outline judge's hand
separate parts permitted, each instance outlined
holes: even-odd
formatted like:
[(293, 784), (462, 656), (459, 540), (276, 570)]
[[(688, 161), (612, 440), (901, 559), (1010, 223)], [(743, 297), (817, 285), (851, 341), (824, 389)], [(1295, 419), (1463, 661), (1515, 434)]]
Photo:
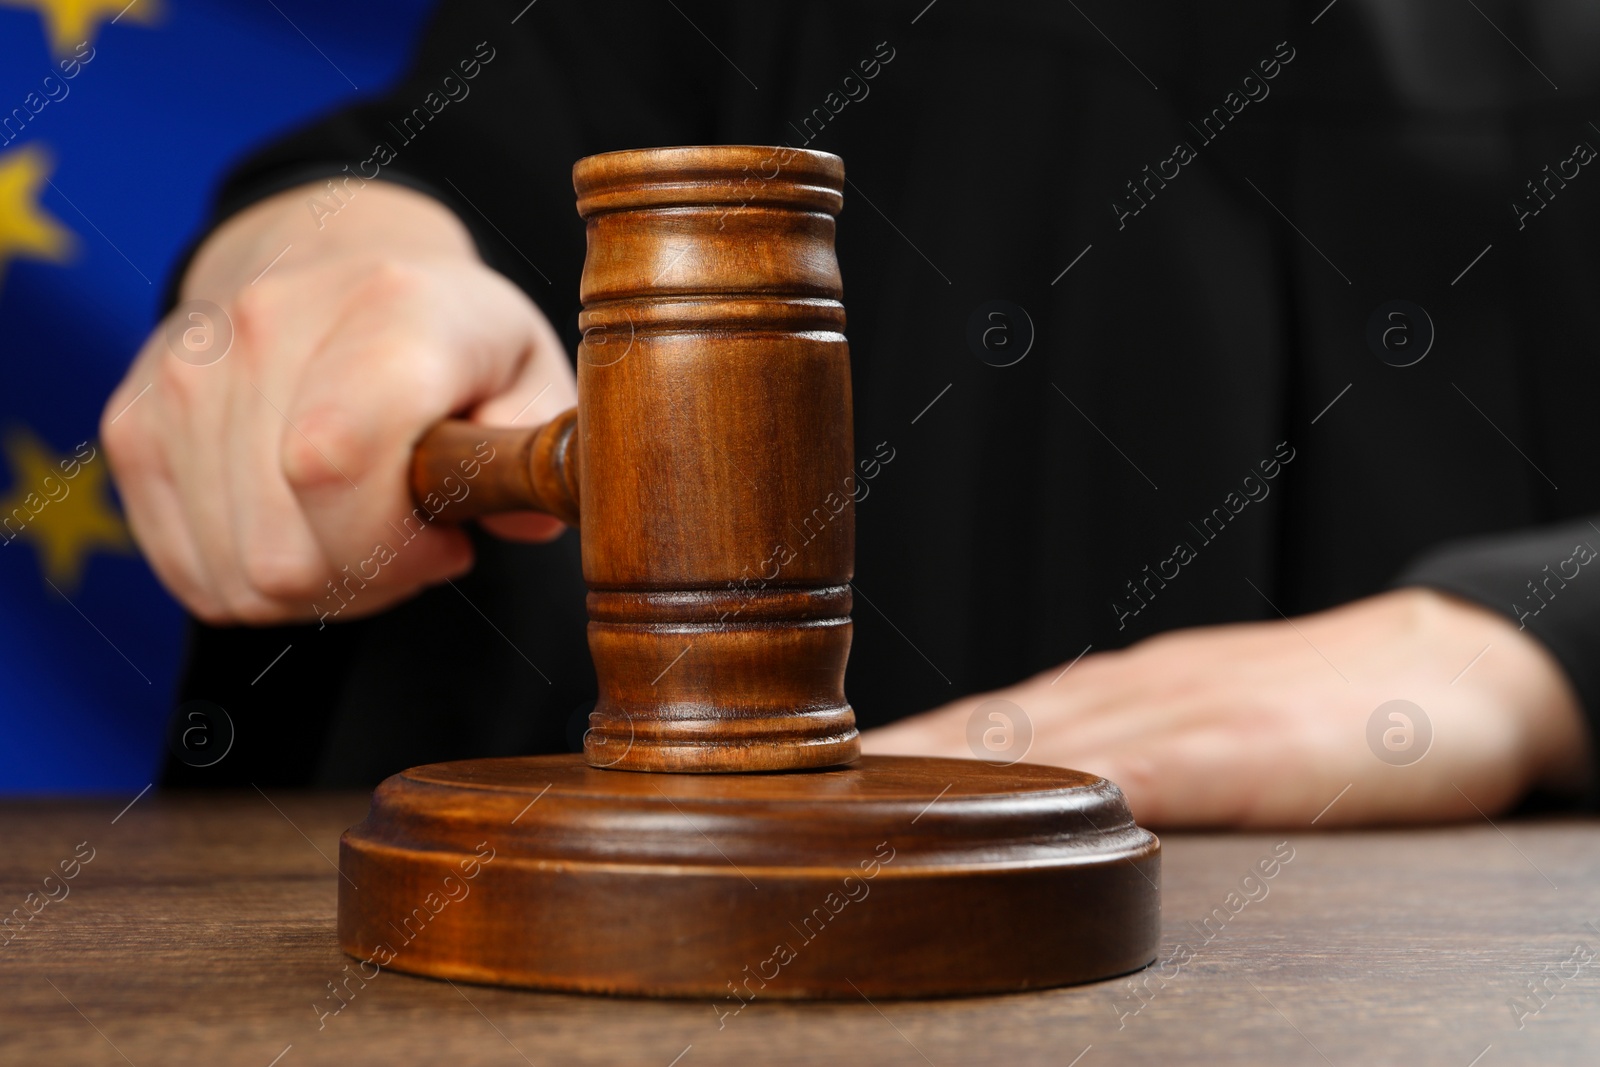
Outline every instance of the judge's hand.
[[(1534, 785), (1558, 790), (1581, 788), (1589, 772), (1588, 740), (1576, 699), (1562, 670), (1543, 645), (1500, 615), (1433, 591), (1406, 588), (1298, 619), (1191, 629), (1156, 636), (1124, 650), (1086, 656), (1063, 676), (1059, 666), (1007, 689), (974, 696), (863, 735), (867, 752), (972, 757), (968, 721), (986, 700), (1010, 701), (1032, 722), (1030, 762), (1066, 766), (1102, 775), (1123, 787), (1137, 820), (1155, 826), (1327, 826), (1475, 818), (1503, 811)], [(991, 748), (1006, 741), (1007, 722), (987, 718), (991, 711), (1018, 716), (1002, 704), (981, 711), (976, 736), (990, 729)], [(993, 762), (1019, 759), (1021, 751), (987, 753), (981, 743), (975, 750)], [(1417, 706), (1386, 709), (1369, 732), (1375, 709), (1397, 699)], [(1016, 722), (1012, 737), (1027, 732)]]
[[(151, 336), (103, 411), (100, 433), (135, 537), (162, 581), (192, 612), (211, 622), (275, 623), (338, 614), (343, 619), (376, 612), (471, 567), (472, 549), (461, 530), (415, 518), (406, 480), (410, 451), (427, 426), (457, 412), (489, 424), (535, 426), (575, 403), (575, 383), (559, 339), (538, 309), (509, 281), (482, 265), (461, 222), (439, 203), (400, 186), (371, 181), (350, 193), (338, 214), (314, 216), (309, 204), (322, 187), (305, 187), (265, 200), (230, 220), (207, 240), (187, 273), (177, 310)], [(542, 515), (501, 516), (486, 525), (503, 535), (536, 540), (555, 537), (562, 525)]]

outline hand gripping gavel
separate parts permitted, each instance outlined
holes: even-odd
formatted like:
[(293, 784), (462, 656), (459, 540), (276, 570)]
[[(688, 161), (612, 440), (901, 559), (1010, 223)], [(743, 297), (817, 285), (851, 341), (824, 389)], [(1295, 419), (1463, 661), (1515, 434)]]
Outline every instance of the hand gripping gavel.
[(457, 517), (520, 509), (542, 511), (581, 527), (583, 573), (588, 586), (589, 639), (600, 693), (583, 746), (590, 764), (617, 769), (688, 772), (771, 771), (847, 764), (860, 753), (853, 714), (842, 689), (849, 648), (854, 538), (852, 412), (842, 284), (832, 242), (844, 171), (838, 157), (812, 151), (734, 147), (616, 153), (584, 159), (574, 169), (579, 214), (587, 220), (588, 254), (582, 275), (577, 407), (536, 430), (504, 430), (447, 420), (423, 437), (414, 454), (412, 489), (419, 501), (438, 491), (487, 440), (495, 455), (451, 514)]
[(1159, 842), (1134, 823), (1119, 790), (1104, 779), (1054, 767), (929, 758), (862, 756), (843, 682), (849, 649), (854, 530), (850, 377), (833, 218), (842, 206), (843, 164), (836, 156), (794, 148), (718, 147), (625, 151), (582, 159), (573, 170), (579, 212), (588, 223), (576, 408), (531, 431), (441, 422), (415, 448), (411, 487), (420, 502), (449, 497), (452, 518), (531, 508), (579, 524), (598, 697), (581, 758), (563, 755), (467, 760), (411, 768), (379, 785), (368, 817), (340, 840), (339, 939), (346, 952), (372, 966), (456, 979), (570, 991), (710, 997), (722, 1023), (755, 998), (930, 996), (1021, 990), (1108, 977), (1148, 964), (1159, 939)]

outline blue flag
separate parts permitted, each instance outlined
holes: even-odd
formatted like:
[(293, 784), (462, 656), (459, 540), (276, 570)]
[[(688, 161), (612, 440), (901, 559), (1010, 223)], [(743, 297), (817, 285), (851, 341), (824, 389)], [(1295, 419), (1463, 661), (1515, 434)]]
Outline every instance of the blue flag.
[(139, 557), (127, 529), (96, 434), (102, 405), (159, 317), (163, 286), (176, 260), (200, 228), (211, 196), (228, 166), (251, 148), (332, 107), (385, 89), (399, 78), (431, 3), (407, 0), (372, 7), (276, 0), (0, 0), (0, 605), (0, 793), (141, 790), (157, 773), (182, 650), (183, 614)]

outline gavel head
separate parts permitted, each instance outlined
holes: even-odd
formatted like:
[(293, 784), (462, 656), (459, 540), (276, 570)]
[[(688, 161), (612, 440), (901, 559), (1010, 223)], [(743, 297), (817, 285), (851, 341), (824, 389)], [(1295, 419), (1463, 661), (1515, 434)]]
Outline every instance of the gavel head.
[(688, 772), (772, 771), (838, 765), (857, 758), (860, 743), (842, 686), (851, 638), (855, 482), (849, 360), (833, 221), (842, 204), (843, 163), (833, 155), (800, 149), (735, 146), (626, 151), (585, 158), (573, 168), (579, 213), (588, 223), (578, 358), (579, 407), (573, 440), (591, 645), (600, 691), (583, 747), (590, 765), (619, 769)]

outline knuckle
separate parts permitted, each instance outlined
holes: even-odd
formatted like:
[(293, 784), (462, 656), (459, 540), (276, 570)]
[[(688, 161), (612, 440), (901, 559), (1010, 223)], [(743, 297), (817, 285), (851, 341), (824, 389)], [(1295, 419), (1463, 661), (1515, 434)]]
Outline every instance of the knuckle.
[(259, 598), (272, 602), (285, 602), (311, 598), (325, 579), (324, 569), (319, 560), (303, 554), (289, 553), (258, 545), (244, 547), (241, 564), (244, 579), (250, 590)]
[[(1111, 781), (1128, 797), (1144, 801), (1147, 806), (1151, 798), (1160, 795), (1161, 775), (1153, 760), (1144, 756), (1132, 755), (1119, 758), (1114, 768), (1107, 768)], [(1140, 818), (1150, 818), (1146, 812), (1140, 812)]]
[(353, 288), (351, 299), (356, 303), (380, 305), (409, 304), (426, 295), (432, 283), (425, 269), (413, 264), (392, 260), (382, 260), (372, 265)]
[(348, 413), (324, 407), (296, 415), (291, 419), (292, 427), (284, 436), (280, 450), (280, 465), (285, 478), (293, 490), (306, 491), (353, 484), (349, 479), (360, 477), (367, 467), (367, 440), (354, 425)]
[(191, 614), (205, 622), (214, 624), (226, 621), (226, 611), (221, 601), (210, 588), (192, 563), (174, 551), (172, 546), (151, 538), (148, 531), (141, 529), (142, 523), (130, 521), (136, 541), (144, 552), (146, 560), (163, 585)]
[[(148, 409), (142, 411), (130, 404), (137, 398), (138, 390), (120, 388), (113, 395), (102, 415), (98, 429), (98, 439), (111, 475), (125, 492), (132, 486), (154, 479), (164, 478), (167, 474), (166, 444), (160, 422), (150, 419)], [(147, 398), (146, 405), (154, 403)]]
[(224, 598), (225, 608), (223, 622), (240, 623), (253, 626), (279, 623), (288, 619), (288, 613), (279, 605), (251, 591), (242, 589), (228, 594)]
[(233, 296), (229, 312), (236, 341), (246, 351), (258, 349), (270, 344), (285, 305), (284, 294), (280, 291), (283, 283), (269, 279), (263, 279), (256, 284), (245, 288)]
[(405, 345), (394, 354), (393, 363), (407, 385), (402, 395), (405, 406), (404, 414), (410, 421), (420, 418), (437, 419), (441, 402), (455, 395), (460, 388), (459, 373), (442, 349), (421, 345)]
[(112, 396), (102, 413), (98, 429), (98, 437), (114, 473), (125, 475), (140, 472), (146, 465), (143, 458), (144, 435), (139, 431), (138, 424), (129, 418), (117, 419), (127, 402), (123, 390), (118, 389)]
[(191, 410), (199, 403), (203, 378), (203, 374), (195, 373), (206, 369), (192, 366), (176, 358), (168, 358), (156, 362), (152, 379), (154, 391), (159, 392), (163, 400), (184, 411)]
[(152, 543), (150, 537), (136, 532), (136, 538), (146, 550), (146, 558), (162, 583), (184, 606), (189, 613), (204, 622), (213, 625), (222, 625), (234, 621), (224, 599), (193, 560), (189, 560), (174, 551), (171, 544)]
[(202, 622), (212, 626), (220, 626), (239, 621), (237, 617), (231, 613), (224, 600), (211, 593), (189, 595), (182, 598), (188, 611)]

